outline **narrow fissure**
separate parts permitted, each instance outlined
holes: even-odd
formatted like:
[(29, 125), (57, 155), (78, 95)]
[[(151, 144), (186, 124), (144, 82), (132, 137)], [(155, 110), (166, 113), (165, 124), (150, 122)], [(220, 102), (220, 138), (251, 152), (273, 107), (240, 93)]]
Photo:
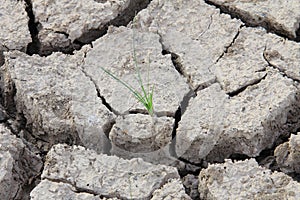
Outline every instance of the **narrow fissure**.
[[(157, 33), (159, 36), (159, 42), (161, 45), (162, 50), (161, 53), (162, 55), (166, 55), (170, 54), (171, 56), (171, 60), (173, 64), (174, 67), (179, 74), (184, 77), (187, 78), (184, 72), (183, 66), (182, 65), (179, 60), (180, 60), (180, 56), (173, 52), (172, 52), (166, 48), (163, 42), (163, 40), (161, 34)], [(187, 81), (190, 82), (190, 80)]]
[(264, 60), (268, 63), (268, 66), (274, 69), (279, 71), (282, 75), (282, 76), (290, 79), (294, 81), (299, 83), (300, 81), (300, 80), (298, 80), (289, 76), (285, 73), (285, 70), (281, 69), (278, 67), (270, 63), (270, 62), (267, 57), (266, 52), (267, 45), (266, 47), (265, 45), (265, 48), (263, 52), (263, 56)]
[(184, 69), (181, 63), (181, 59), (180, 56), (173, 52), (168, 51), (170, 50), (165, 49), (163, 45), (161, 46), (163, 46), (162, 55), (165, 55), (170, 54), (171, 56), (171, 60), (174, 67), (177, 72), (183, 77), (187, 80), (187, 84), (188, 84), (190, 88), (192, 88), (191, 79), (191, 77), (184, 72)]
[[(198, 35), (198, 39), (199, 38), (204, 34), (210, 29), (211, 25), (213, 22), (213, 15), (210, 15), (210, 21), (206, 29)], [(196, 40), (198, 40), (197, 38)]]
[(175, 119), (172, 132), (172, 138), (169, 150), (170, 155), (175, 158), (179, 158), (178, 157), (176, 153), (176, 133), (178, 126), (179, 123), (181, 119), (182, 114), (181, 112), (181, 108), (179, 105), (179, 107), (175, 113)]
[[(122, 115), (119, 112), (112, 108), (108, 102), (106, 100), (101, 94), (100, 92), (100, 88), (97, 85), (93, 78), (88, 74), (87, 73), (84, 69), (85, 68), (81, 67), (81, 70), (86, 77), (88, 77), (93, 84), (95, 88), (97, 95), (97, 96), (101, 101), (104, 106), (111, 112), (118, 116), (118, 115)], [(86, 58), (86, 55), (85, 56)]]
[(299, 27), (297, 31), (296, 32), (296, 36), (295, 40), (296, 42), (300, 42), (300, 24), (299, 22)]
[(181, 178), (182, 178), (187, 175), (190, 174), (197, 176), (198, 176), (200, 172), (202, 169), (207, 167), (207, 163), (204, 161), (203, 161), (200, 163), (194, 163), (181, 157), (177, 158), (177, 159), (185, 163), (186, 166), (185, 169), (180, 170), (178, 171)]
[(27, 13), (29, 18), (28, 25), (31, 36), (32, 42), (28, 44), (26, 53), (29, 55), (38, 54), (40, 50), (40, 42), (38, 38), (38, 25), (40, 24), (35, 22), (35, 17), (32, 8), (32, 4), (31, 0), (25, 0), (26, 6), (25, 10), (26, 10)]
[(169, 152), (171, 156), (180, 160), (178, 157), (178, 156), (176, 153), (176, 139), (177, 129), (181, 120), (182, 115), (183, 115), (187, 108), (190, 100), (191, 98), (195, 97), (195, 93), (191, 88), (190, 91), (184, 96), (182, 101), (181, 101), (180, 105), (175, 113), (175, 120), (172, 132), (172, 140), (170, 146)]
[[(51, 182), (58, 183), (62, 183), (70, 185), (75, 188), (76, 191), (74, 191), (72, 192), (79, 193), (87, 193), (95, 196), (98, 195), (99, 195), (99, 194), (92, 190), (85, 188), (81, 188), (76, 186), (76, 183), (72, 184), (71, 181), (60, 179), (55, 179), (46, 177), (46, 178), (43, 179), (46, 180), (47, 180)], [(110, 198), (112, 197), (108, 197), (106, 198)]]
[(133, 20), (137, 13), (144, 9), (150, 4), (152, 0), (134, 0), (136, 1), (131, 0), (129, 6), (121, 13), (114, 19), (109, 23), (109, 25), (113, 25), (118, 27), (121, 26), (126, 26)]
[(267, 77), (267, 75), (266, 73), (263, 77), (257, 80), (252, 83), (246, 85), (232, 92), (226, 93), (231, 97), (233, 97), (238, 95), (247, 89), (248, 87), (253, 86), (258, 84)]
[(236, 34), (233, 38), (231, 42), (227, 47), (226, 45), (224, 52), (219, 56), (215, 62), (216, 63), (218, 63), (221, 58), (227, 53), (228, 53), (229, 48), (232, 47), (238, 37), (240, 33), (240, 31), (243, 26), (244, 25), (241, 25), (238, 30)]

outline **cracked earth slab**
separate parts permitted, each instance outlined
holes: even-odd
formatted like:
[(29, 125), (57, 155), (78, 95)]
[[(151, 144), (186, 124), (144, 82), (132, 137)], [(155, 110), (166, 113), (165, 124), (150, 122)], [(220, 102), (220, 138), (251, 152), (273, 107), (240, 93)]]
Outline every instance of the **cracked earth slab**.
[(26, 184), (30, 184), (40, 173), (42, 166), (42, 161), (40, 157), (36, 155), (33, 151), (24, 144), (21, 139), (17, 138), (6, 128), (0, 123), (0, 186), (0, 195), (2, 199), (22, 199), (26, 198), (28, 194), (26, 194), (25, 187)]
[(153, 200), (169, 199), (176, 200), (191, 200), (191, 199), (185, 192), (185, 190), (180, 180), (178, 179), (172, 179), (161, 188), (153, 192), (153, 197), (150, 199)]
[(274, 156), (276, 157), (276, 161), (280, 169), (281, 170), (285, 173), (299, 173), (300, 175), (300, 133), (297, 133), (297, 135), (292, 134), (289, 139), (289, 141), (284, 143), (275, 148)]
[[(39, 200), (46, 196), (48, 200), (53, 200), (62, 199), (66, 197), (70, 199), (83, 200), (119, 200), (119, 198), (111, 198), (101, 197), (101, 195), (89, 194), (91, 193), (77, 191), (75, 187), (70, 184), (61, 182), (56, 182), (45, 179), (41, 181), (41, 183), (36, 187), (34, 189), (31, 193), (31, 200)], [(161, 188), (154, 191), (151, 200), (171, 199), (178, 200), (192, 200), (185, 192), (185, 190), (180, 180), (178, 179), (170, 179), (168, 183), (167, 183)], [(131, 197), (130, 195), (130, 199), (134, 199)]]
[(178, 57), (176, 61), (184, 76), (189, 79), (189, 81), (193, 89), (209, 85), (215, 81), (215, 75), (211, 72), (210, 68), (215, 61), (221, 56), (236, 36), (242, 24), (239, 20), (231, 19), (230, 16), (224, 14), (220, 14), (220, 11), (214, 7), (207, 4), (203, 1), (189, 0), (163, 1), (153, 0), (146, 9), (139, 12), (136, 18), (136, 24), (140, 29), (155, 32), (157, 32), (161, 37), (160, 39), (166, 51), (174, 54)]
[[(1, 3), (0, 8), (0, 25), (1, 29), (0, 34), (0, 66), (3, 64), (4, 60), (2, 53), (3, 51), (14, 50), (20, 50), (24, 52), (26, 51), (27, 46), (31, 41), (31, 36), (28, 27), (28, 23), (29, 19), (25, 10), (26, 6), (25, 2), (23, 1), (6, 0)], [(14, 38), (18, 38), (17, 40)]]
[(82, 200), (101, 200), (99, 199), (106, 200), (118, 200), (118, 198), (101, 198), (100, 195), (96, 195), (85, 192), (76, 191), (76, 188), (71, 185), (71, 184), (60, 182), (54, 182), (46, 179), (41, 181), (42, 182), (38, 184), (38, 186), (34, 188), (30, 194), (31, 198), (31, 200), (40, 200), (45, 198), (46, 196), (48, 200), (55, 200), (69, 198), (67, 199)]
[(177, 129), (176, 148), (177, 155), (192, 162), (199, 163), (204, 158), (210, 161), (221, 161), (233, 154), (241, 154), (253, 157), (258, 156), (261, 151), (267, 148), (271, 148), (275, 140), (281, 135), (287, 135), (292, 128), (294, 132), (295, 127), (299, 127), (299, 89), (292, 80), (282, 76), (277, 70), (271, 68), (267, 70), (267, 76), (258, 83), (248, 87), (241, 93), (233, 97), (229, 97), (221, 88), (219, 84), (215, 84), (203, 90), (199, 91), (196, 97), (190, 101), (190, 105), (182, 117)]
[(52, 147), (52, 148), (48, 153), (46, 159), (44, 170), (42, 174), (42, 179), (57, 182), (62, 182), (70, 184), (78, 191), (85, 192), (110, 198), (115, 197), (123, 199), (150, 199), (153, 192), (168, 183), (169, 180), (175, 179), (179, 179), (179, 175), (176, 168), (163, 165), (155, 165), (145, 162), (141, 159), (124, 160), (115, 156), (109, 156), (102, 154), (96, 154), (96, 152), (79, 146), (75, 146), (71, 147), (66, 145), (59, 144)]
[(189, 88), (185, 80), (175, 69), (172, 63), (170, 55), (161, 55), (162, 48), (157, 34), (123, 27), (117, 28), (110, 27), (108, 34), (93, 43), (93, 48), (87, 54), (84, 66), (84, 70), (93, 80), (100, 90), (100, 94), (110, 106), (120, 114), (125, 114), (131, 111), (141, 112), (145, 113), (147, 112), (142, 104), (138, 102), (130, 91), (119, 82), (114, 79), (102, 70), (101, 67), (108, 70), (123, 81), (131, 85), (132, 87), (141, 92), (141, 88), (138, 79), (139, 72), (144, 86), (147, 90), (153, 87), (153, 102), (155, 114), (159, 116), (174, 116), (184, 96), (189, 92)]
[(300, 61), (299, 63), (300, 57), (300, 44), (293, 41), (285, 40), (281, 38), (277, 37), (277, 39), (272, 42), (269, 42), (266, 46), (266, 48), (264, 52), (264, 56), (267, 62), (274, 67), (278, 69), (290, 78), (299, 82), (300, 82)]
[(239, 200), (248, 199), (300, 199), (300, 184), (285, 174), (280, 172), (272, 172), (271, 170), (260, 167), (254, 159), (249, 160), (233, 162), (231, 160), (227, 160), (222, 164), (217, 164), (209, 165), (208, 168), (201, 171), (199, 177), (199, 192), (202, 199), (212, 200), (235, 199)]
[(249, 28), (243, 27), (240, 31), (238, 36), (232, 45), (228, 48), (226, 53), (222, 56), (214, 66), (213, 70), (216, 75), (217, 79), (221, 86), (223, 90), (227, 93), (234, 93), (252, 84), (257, 82), (267, 75), (266, 68), (269, 64), (265, 60), (263, 54), (265, 48), (266, 42), (268, 38), (266, 32), (262, 29), (253, 28)]
[(216, 75), (218, 81), (221, 85), (223, 90), (230, 95), (237, 94), (248, 86), (255, 84), (265, 77), (266, 73), (266, 67), (269, 66), (279, 70), (284, 75), (296, 81), (300, 81), (300, 67), (299, 63), (300, 55), (300, 44), (293, 41), (290, 41), (270, 33), (266, 33), (265, 29), (259, 28), (251, 28), (243, 27), (233, 44), (228, 48), (226, 53), (222, 56), (214, 66), (212, 70)]
[(4, 77), (6, 88), (4, 92), (4, 104), (11, 106), (12, 98), (15, 101), (17, 113), (22, 113), (26, 121), (26, 127), (30, 132), (31, 135), (24, 135), (25, 138), (33, 137), (37, 146), (44, 150), (48, 150), (53, 144), (60, 143), (82, 144), (100, 152), (105, 151), (107, 138), (105, 134), (110, 128), (114, 120), (114, 116), (102, 103), (91, 80), (82, 72), (81, 67), (83, 60), (84, 54), (83, 50), (72, 56), (59, 53), (55, 53), (47, 57), (41, 57), (37, 55), (29, 56), (23, 53), (16, 51), (6, 53), (6, 60), (2, 70)]
[(255, 1), (251, 0), (242, 0), (244, 1), (236, 0), (206, 0), (209, 2), (220, 7), (224, 12), (228, 13), (233, 16), (236, 16), (241, 19), (247, 24), (254, 26), (261, 26), (266, 28), (277, 33), (285, 36), (291, 39), (299, 39), (299, 35), (300, 13), (299, 14), (300, 6), (300, 2), (297, 0), (293, 0), (287, 1), (283, 0), (279, 0), (275, 2), (272, 0)]
[(113, 126), (111, 131), (109, 135), (112, 145), (110, 153), (117, 156), (127, 159), (136, 158), (143, 158), (144, 161), (149, 162), (155, 164), (162, 164), (166, 165), (175, 166), (179, 169), (185, 169), (185, 164), (174, 157), (170, 153), (170, 146), (172, 142), (172, 135), (174, 123), (174, 119), (169, 117), (152, 117), (148, 115), (138, 114), (131, 114), (124, 116), (117, 116), (116, 122)]
[(79, 48), (77, 43), (82, 43), (84, 44), (89, 43), (102, 35), (106, 30), (107, 26), (120, 16), (126, 21), (128, 17), (127, 15), (130, 10), (135, 10), (145, 3), (148, 3), (148, 0), (140, 0), (136, 1), (130, 0), (108, 0), (104, 1), (88, 0), (84, 1), (70, 0), (56, 1), (50, 0), (32, 0), (32, 7), (36, 22), (39, 23), (39, 30), (38, 37), (41, 44), (40, 52), (43, 54), (49, 54), (51, 51), (72, 50)]

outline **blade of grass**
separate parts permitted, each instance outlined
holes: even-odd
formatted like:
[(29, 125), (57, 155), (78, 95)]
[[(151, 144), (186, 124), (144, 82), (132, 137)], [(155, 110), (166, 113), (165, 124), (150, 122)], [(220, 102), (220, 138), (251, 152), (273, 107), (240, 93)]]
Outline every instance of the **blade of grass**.
[[(145, 108), (147, 109), (148, 113), (152, 116), (154, 112), (153, 111), (153, 101), (152, 103), (153, 97), (153, 90), (152, 88), (152, 92), (148, 94), (143, 89), (143, 95), (135, 89), (130, 85), (122, 80), (116, 76), (111, 72), (108, 70), (107, 70), (102, 67), (101, 68), (102, 70), (109, 75), (114, 79), (116, 80), (128, 89), (135, 97), (138, 101), (142, 103)], [(144, 88), (143, 85), (142, 88)]]
[[(102, 70), (120, 83), (128, 89), (135, 97), (139, 102), (141, 102), (151, 116), (153, 116), (154, 112), (153, 105), (153, 92), (154, 88), (152, 85), (151, 91), (150, 93), (149, 79), (150, 59), (150, 55), (148, 55), (148, 73), (147, 82), (148, 80), (147, 88), (147, 92), (146, 90), (143, 83), (141, 76), (140, 69), (138, 66), (136, 51), (135, 44), (135, 33), (134, 28), (133, 26), (132, 32), (132, 37), (133, 43), (132, 41), (133, 53), (133, 59), (135, 68), (137, 71), (137, 78), (135, 75), (134, 78), (136, 79), (140, 86), (140, 88), (142, 92), (140, 92), (134, 88), (129, 84), (125, 82), (116, 76), (111, 72), (101, 67)], [(135, 24), (135, 17), (133, 20), (133, 25)]]

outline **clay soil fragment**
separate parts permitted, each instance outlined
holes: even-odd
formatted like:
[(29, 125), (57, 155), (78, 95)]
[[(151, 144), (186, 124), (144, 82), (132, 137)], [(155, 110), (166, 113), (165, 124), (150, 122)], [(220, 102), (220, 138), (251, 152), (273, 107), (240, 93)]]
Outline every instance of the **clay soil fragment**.
[(221, 161), (233, 154), (243, 154), (249, 156), (258, 156), (261, 151), (272, 146), (274, 141), (281, 135), (288, 134), (291, 129), (295, 132), (295, 127), (299, 127), (299, 89), (294, 84), (292, 80), (282, 76), (277, 70), (267, 69), (267, 76), (257, 84), (249, 87), (241, 93), (231, 98), (220, 88), (219, 84), (215, 84), (205, 89), (200, 91), (196, 97), (190, 101), (190, 105), (182, 117), (177, 130), (176, 149), (177, 155), (182, 157), (192, 162), (200, 163), (203, 158), (214, 161)]
[[(161, 55), (162, 48), (159, 42), (159, 35), (154, 33), (141, 31), (124, 27), (116, 28), (111, 27), (108, 34), (93, 43), (93, 48), (88, 52), (85, 60), (84, 69), (100, 90), (100, 94), (115, 111), (120, 114), (127, 114), (131, 111), (140, 112), (147, 112), (142, 104), (138, 102), (130, 91), (125, 87), (102, 70), (101, 67), (109, 71), (122, 80), (129, 84), (134, 88), (141, 92), (141, 87), (137, 77), (139, 72), (145, 88), (148, 92), (153, 86), (153, 98), (154, 112), (160, 116), (174, 116), (183, 98), (189, 89), (185, 79), (176, 71), (171, 61), (170, 55)], [(134, 58), (134, 52), (136, 55)]]
[(171, 53), (178, 69), (189, 81), (192, 88), (205, 87), (215, 82), (215, 76), (211, 70), (212, 66), (224, 52), (227, 46), (231, 44), (242, 24), (240, 20), (231, 19), (229, 15), (221, 14), (219, 10), (214, 7), (207, 4), (203, 1), (195, 0), (178, 0), (168, 1), (153, 0), (146, 9), (143, 10), (137, 15), (136, 20), (137, 25), (140, 29), (158, 33), (163, 47), (167, 52)]
[(18, 50), (26, 52), (28, 44), (32, 41), (30, 33), (28, 27), (28, 23), (29, 19), (26, 10), (26, 6), (25, 1), (21, 0), (20, 1), (10, 0), (2, 0), (0, 6), (0, 25), (1, 29), (0, 34), (0, 67), (4, 62), (4, 58), (2, 52), (10, 50)]
[(60, 53), (55, 53), (47, 57), (41, 57), (37, 55), (29, 56), (23, 53), (16, 51), (6, 53), (6, 60), (2, 70), (4, 77), (6, 89), (4, 93), (4, 100), (7, 105), (13, 100), (15, 101), (17, 113), (21, 113), (27, 122), (26, 127), (33, 132), (24, 136), (28, 139), (34, 138), (37, 146), (43, 150), (47, 150), (54, 144), (58, 143), (81, 144), (101, 152), (105, 150), (107, 138), (105, 134), (113, 122), (114, 116), (102, 103), (101, 99), (97, 96), (97, 92), (93, 83), (81, 70), (84, 52), (78, 52), (74, 55), (67, 55)]
[(170, 151), (170, 147), (172, 140), (172, 135), (174, 123), (174, 119), (169, 117), (152, 117), (148, 115), (138, 114), (130, 114), (132, 115), (121, 116), (117, 117), (116, 122), (113, 126), (110, 132), (109, 137), (112, 143), (111, 154), (124, 158), (128, 159), (135, 158), (141, 158), (145, 161), (155, 164), (162, 164), (180, 167), (184, 169), (184, 163), (171, 156)]
[[(91, 42), (105, 33), (107, 28), (108, 24), (113, 24), (115, 20), (123, 20), (128, 21), (128, 14), (134, 12), (133, 10), (140, 9), (140, 5), (146, 5), (149, 0), (106, 0), (104, 1), (94, 0), (32, 0), (32, 5), (36, 23), (38, 23), (39, 32), (38, 37), (41, 44), (40, 54), (48, 54), (54, 51), (64, 51), (68, 52), (79, 48), (81, 44), (86, 44)], [(119, 15), (124, 19), (118, 19)]]
[(213, 164), (208, 166), (208, 168), (201, 171), (199, 177), (199, 191), (201, 199), (214, 200), (234, 199), (238, 200), (251, 199), (291, 199), (295, 200), (300, 198), (300, 184), (297, 182), (292, 180), (292, 178), (281, 172), (272, 172), (271, 170), (260, 167), (254, 159), (249, 160), (233, 162), (231, 160), (227, 160), (222, 164)]
[(300, 2), (297, 0), (276, 0), (278, 1), (270, 0), (242, 0), (206, 0), (213, 4), (221, 7), (221, 9), (233, 16), (236, 16), (244, 21), (245, 23), (256, 26), (261, 26), (292, 39), (299, 39), (299, 35), (300, 13), (299, 14), (300, 6)]
[(276, 161), (281, 170), (286, 173), (296, 173), (300, 174), (300, 132), (296, 135), (292, 134), (288, 142), (286, 142), (278, 146), (275, 150), (274, 154), (276, 158)]
[(31, 184), (34, 179), (40, 175), (40, 171), (42, 167), (42, 159), (34, 152), (24, 144), (22, 140), (13, 135), (7, 128), (0, 124), (0, 187), (0, 195), (1, 199), (22, 199), (27, 198), (27, 192), (24, 186)]
[(115, 156), (109, 156), (102, 154), (95, 154), (97, 153), (79, 146), (54, 145), (47, 155), (45, 166), (42, 175), (42, 179), (51, 180), (58, 182), (62, 182), (70, 184), (78, 191), (87, 191), (93, 194), (111, 198), (116, 197), (123, 199), (150, 199), (153, 191), (160, 188), (172, 179), (179, 179), (179, 175), (176, 168), (163, 165), (155, 165), (145, 162), (141, 159), (124, 160)]

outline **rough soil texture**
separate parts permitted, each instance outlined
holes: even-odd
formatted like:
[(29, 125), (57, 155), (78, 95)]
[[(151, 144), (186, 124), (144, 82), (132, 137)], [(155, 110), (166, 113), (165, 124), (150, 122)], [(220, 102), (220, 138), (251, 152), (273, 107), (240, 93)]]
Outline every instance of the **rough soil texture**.
[(1, 183), (0, 191), (0, 195), (2, 199), (24, 199), (26, 192), (27, 188), (31, 185), (36, 177), (40, 175), (40, 171), (42, 168), (42, 161), (40, 156), (36, 155), (33, 148), (24, 144), (22, 140), (13, 135), (10, 130), (9, 130), (1, 124), (0, 127), (0, 156), (1, 160), (0, 165), (0, 185)]
[(224, 12), (228, 13), (232, 16), (238, 17), (243, 20), (246, 24), (254, 26), (261, 26), (271, 31), (275, 32), (291, 39), (295, 39), (299, 40), (300, 15), (298, 11), (299, 11), (300, 7), (300, 2), (296, 0), (285, 1), (283, 0), (279, 0), (275, 3), (271, 0), (245, 0), (241, 1), (237, 0), (205, 0), (208, 2), (219, 7)]
[(278, 146), (275, 150), (274, 154), (276, 158), (276, 160), (281, 170), (286, 173), (300, 173), (300, 137), (299, 133), (296, 135), (291, 135), (288, 142), (286, 142)]
[[(300, 20), (300, 5), (299, 1), (209, 0), (63, 0), (4, 0), (0, 6), (0, 139), (0, 200), (21, 199), (76, 199), (85, 200), (108, 199), (218, 199), (300, 199), (300, 144), (299, 140), (300, 120)], [(153, 91), (154, 114), (151, 116), (130, 90), (103, 70), (108, 71), (142, 94)]]
[[(114, 196), (123, 199), (134, 199), (138, 198), (143, 199), (149, 199), (153, 191), (165, 185), (169, 179), (179, 179), (179, 175), (176, 168), (162, 165), (155, 165), (145, 162), (141, 159), (124, 160), (115, 156), (108, 156), (103, 154), (97, 155), (94, 151), (85, 149), (85, 148), (76, 146), (72, 147), (65, 145), (56, 145), (48, 152), (42, 176), (42, 179), (52, 180), (54, 182), (63, 182), (68, 183), (76, 188), (77, 191), (86, 191), (92, 194), (101, 195), (107, 197)], [(160, 190), (168, 190), (163, 188)]]
[(240, 199), (238, 200), (247, 199), (300, 199), (300, 184), (285, 174), (280, 172), (273, 172), (270, 170), (260, 167), (254, 159), (249, 160), (234, 162), (230, 160), (226, 160), (224, 164), (213, 164), (208, 166), (208, 168), (201, 171), (199, 177), (199, 191), (201, 198), (210, 200), (211, 199)]
[[(1, 3), (0, 8), (0, 27), (2, 27), (0, 33), (0, 65), (2, 65), (4, 61), (3, 54), (4, 51), (13, 50), (18, 50), (26, 52), (27, 46), (31, 41), (31, 37), (29, 29), (27, 23), (28, 25), (29, 18), (26, 12), (26, 3), (23, 1), (18, 1), (6, 0)], [(11, 38), (19, 38), (16, 40)]]

